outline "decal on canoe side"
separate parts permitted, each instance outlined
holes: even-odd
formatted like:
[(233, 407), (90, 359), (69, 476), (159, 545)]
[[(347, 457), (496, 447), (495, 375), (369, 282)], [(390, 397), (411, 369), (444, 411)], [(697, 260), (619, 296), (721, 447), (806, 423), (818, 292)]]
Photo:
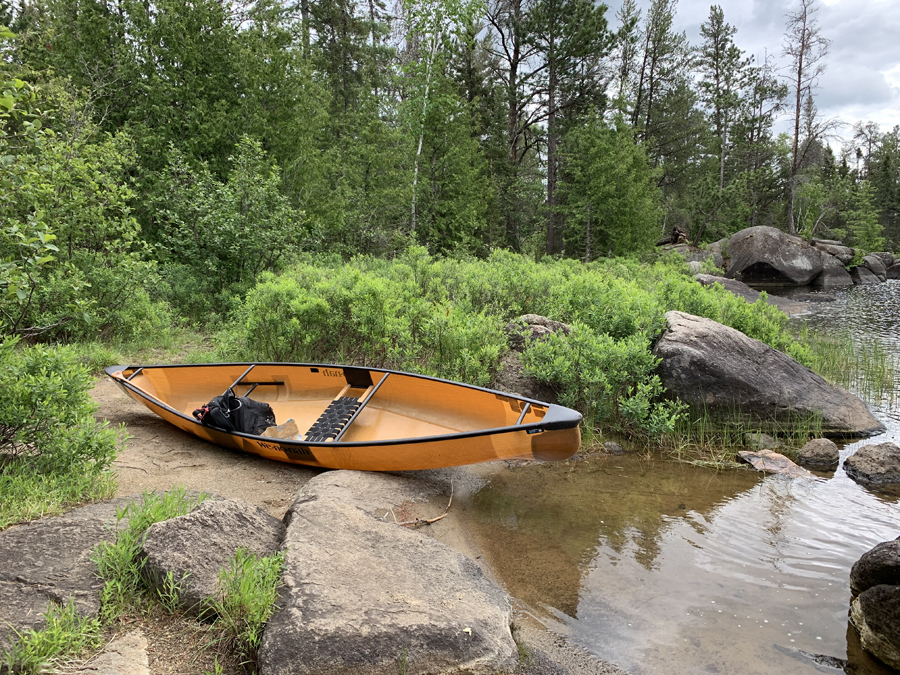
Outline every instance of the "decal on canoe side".
[(260, 447), (271, 451), (282, 452), (290, 456), (301, 456), (315, 459), (308, 446), (283, 446), (279, 444), (259, 441), (258, 444)]

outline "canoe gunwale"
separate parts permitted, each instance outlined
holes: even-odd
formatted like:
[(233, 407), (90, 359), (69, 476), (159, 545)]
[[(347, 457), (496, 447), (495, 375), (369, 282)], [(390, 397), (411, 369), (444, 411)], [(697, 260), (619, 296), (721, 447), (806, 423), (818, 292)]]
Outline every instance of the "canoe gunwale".
[[(307, 441), (291, 439), (276, 439), (278, 444), (290, 447), (332, 448), (383, 447), (446, 440), (458, 440), (525, 431), (531, 433), (576, 428), (580, 423), (583, 416), (569, 408), (517, 395), (449, 380), (419, 374), (373, 367), (366, 370), (383, 373), (382, 383), (387, 375), (395, 374), (439, 382), (477, 391), (498, 395), (525, 402), (529, 408), (533, 403), (548, 409), (540, 422), (525, 424), (518, 422), (513, 425), (438, 435), (366, 441)], [(265, 436), (223, 429), (212, 425), (203, 424), (192, 416), (178, 410), (134, 384), (124, 376), (124, 371), (131, 369), (175, 368), (237, 366), (278, 366), (306, 368), (348, 368), (339, 364), (317, 364), (265, 362), (247, 363), (175, 364), (166, 364), (142, 366), (110, 366), (105, 369), (106, 374), (118, 384), (198, 427), (215, 430), (220, 433), (243, 438), (272, 440)], [(122, 377), (116, 377), (116, 373), (122, 373)]]

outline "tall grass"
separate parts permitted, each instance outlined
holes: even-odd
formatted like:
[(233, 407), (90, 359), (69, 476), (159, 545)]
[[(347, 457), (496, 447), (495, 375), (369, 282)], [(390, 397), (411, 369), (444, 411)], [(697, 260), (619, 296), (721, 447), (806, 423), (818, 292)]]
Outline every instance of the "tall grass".
[(797, 338), (806, 343), (812, 356), (810, 368), (829, 381), (852, 391), (864, 399), (873, 402), (883, 402), (892, 406), (900, 393), (898, 389), (897, 372), (900, 365), (896, 356), (890, 353), (877, 338), (859, 341), (848, 335), (827, 335), (823, 333), (803, 330)]
[[(105, 622), (109, 622), (128, 612), (140, 608), (143, 598), (144, 583), (141, 575), (142, 569), (139, 553), (148, 528), (154, 523), (187, 514), (201, 501), (205, 499), (205, 495), (189, 496), (181, 487), (161, 495), (146, 492), (140, 501), (133, 502), (123, 509), (118, 510), (116, 516), (117, 534), (114, 542), (101, 542), (95, 550), (92, 560), (97, 564), (98, 574), (104, 581), (101, 597), (101, 617)], [(127, 520), (127, 525), (118, 530), (122, 522)]]
[(258, 556), (240, 548), (231, 561), (229, 567), (219, 573), (219, 594), (209, 602), (206, 609), (216, 616), (212, 629), (219, 634), (218, 641), (228, 647), (238, 655), (245, 664), (255, 662), (257, 652), (265, 625), (275, 608), (279, 588), (282, 584), (282, 573), (285, 555), (280, 552), (270, 556)]

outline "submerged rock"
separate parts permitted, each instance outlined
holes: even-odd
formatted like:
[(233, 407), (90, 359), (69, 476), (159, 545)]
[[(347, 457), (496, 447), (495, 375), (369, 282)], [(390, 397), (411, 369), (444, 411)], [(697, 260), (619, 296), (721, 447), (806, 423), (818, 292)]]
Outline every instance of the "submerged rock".
[(800, 464), (814, 468), (824, 468), (826, 469), (836, 467), (839, 463), (839, 450), (836, 444), (829, 439), (824, 438), (812, 439), (802, 447), (798, 454), (798, 461)]
[(821, 416), (821, 429), (826, 435), (863, 436), (884, 432), (884, 426), (874, 418), (860, 399), (839, 387), (835, 387), (790, 357), (736, 330), (711, 320), (672, 310), (666, 314), (667, 327), (654, 347), (654, 355), (661, 359), (658, 370), (662, 383), (671, 394), (716, 416), (745, 419), (758, 428), (776, 428), (785, 423)]
[[(695, 274), (695, 277), (700, 284), (708, 287), (718, 283), (724, 288), (733, 294), (742, 298), (749, 303), (753, 303), (760, 299), (761, 293), (751, 288), (739, 280), (705, 274)], [(806, 303), (768, 294), (765, 301), (769, 304), (777, 307), (788, 315), (793, 315), (805, 313), (809, 311)]]
[(758, 451), (738, 451), (739, 457), (757, 470), (762, 472), (783, 475), (793, 478), (815, 478), (813, 474), (797, 465), (785, 456), (770, 450), (763, 449)]
[(856, 453), (847, 458), (843, 465), (846, 472), (852, 479), (860, 483), (873, 486), (895, 484), (900, 484), (900, 447), (890, 441), (878, 444), (867, 445), (858, 449)]

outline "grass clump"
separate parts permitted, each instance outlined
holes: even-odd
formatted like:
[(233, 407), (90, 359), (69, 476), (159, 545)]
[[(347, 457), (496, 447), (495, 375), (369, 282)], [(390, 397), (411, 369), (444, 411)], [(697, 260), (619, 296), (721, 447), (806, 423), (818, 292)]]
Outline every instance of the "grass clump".
[[(104, 622), (110, 622), (124, 614), (139, 609), (143, 599), (144, 582), (142, 576), (142, 563), (139, 554), (147, 529), (154, 523), (187, 514), (199, 503), (205, 499), (205, 495), (190, 496), (180, 487), (164, 494), (145, 493), (140, 501), (134, 502), (123, 509), (117, 510), (116, 519), (117, 534), (114, 542), (102, 542), (97, 548), (92, 559), (98, 566), (98, 575), (105, 581), (101, 594), (101, 617)], [(127, 524), (119, 530), (120, 525), (127, 520)]]
[(210, 601), (206, 608), (206, 613), (212, 613), (216, 616), (211, 630), (220, 635), (216, 640), (234, 652), (247, 663), (254, 663), (265, 625), (275, 608), (282, 577), (284, 554), (280, 552), (270, 556), (257, 556), (244, 549), (238, 549), (228, 568), (220, 571), (218, 596)]
[(77, 658), (89, 650), (98, 648), (102, 641), (100, 620), (93, 618), (85, 618), (78, 616), (73, 602), (71, 602), (64, 607), (53, 605), (46, 614), (46, 627), (40, 630), (30, 630), (16, 634), (16, 639), (12, 645), (0, 655), (0, 663), (5, 671), (30, 675), (48, 672), (48, 668), (65, 660)]

